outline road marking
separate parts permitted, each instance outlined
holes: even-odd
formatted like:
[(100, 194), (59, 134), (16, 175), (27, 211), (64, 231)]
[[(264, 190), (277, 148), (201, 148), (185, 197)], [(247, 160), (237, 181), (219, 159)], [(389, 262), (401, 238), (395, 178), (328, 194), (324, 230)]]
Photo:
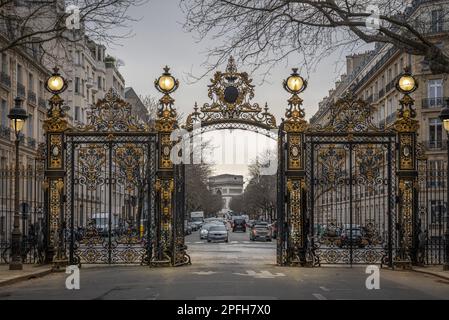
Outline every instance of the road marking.
[(193, 272), (193, 274), (202, 275), (210, 275), (218, 273), (219, 272), (209, 271), (201, 271), (197, 272)]
[(255, 271), (251, 270), (247, 270), (247, 273), (234, 273), (232, 274), (243, 276), (250, 276), (256, 278), (268, 278), (285, 277), (285, 274), (281, 273), (278, 273), (272, 274), (270, 271), (264, 270), (258, 273)]
[(201, 244), (205, 242), (202, 241), (199, 241), (195, 242), (195, 244)]
[(327, 300), (327, 298), (322, 295), (318, 293), (313, 293), (315, 294), (312, 294), (316, 299), (321, 300)]
[(328, 292), (331, 290), (323, 286), (320, 286), (320, 290), (321, 289), (324, 291)]

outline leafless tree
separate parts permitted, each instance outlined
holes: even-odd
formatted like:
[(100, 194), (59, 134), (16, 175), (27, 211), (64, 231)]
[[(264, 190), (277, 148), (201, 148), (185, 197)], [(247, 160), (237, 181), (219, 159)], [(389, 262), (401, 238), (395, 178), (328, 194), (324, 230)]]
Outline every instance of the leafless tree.
[(273, 160), (273, 156), (271, 151), (267, 150), (260, 155), (257, 160), (252, 163), (249, 168), (250, 179), (242, 196), (233, 198), (230, 204), (231, 210), (238, 212), (245, 212), (252, 217), (255, 218), (261, 213), (266, 213), (270, 216), (270, 220), (273, 221), (275, 217), (274, 216), (276, 205), (276, 175), (265, 175), (261, 174), (263, 165), (264, 167), (268, 162)]
[(68, 42), (78, 42), (86, 36), (92, 40), (107, 44), (115, 43), (117, 40), (131, 35), (130, 22), (136, 20), (127, 13), (131, 7), (142, 5), (149, 0), (40, 0), (0, 0), (0, 34), (4, 36), (0, 48), (0, 52), (19, 46), (28, 48), (31, 50), (40, 52), (40, 56), (50, 55), (54, 58), (52, 49)]
[[(431, 0), (312, 0), (181, 0), (181, 5), (186, 15), (185, 30), (197, 32), (200, 40), (207, 38), (218, 44), (209, 51), (209, 57), (205, 64), (209, 71), (224, 63), (231, 53), (256, 69), (261, 67), (269, 69), (277, 63), (293, 56), (302, 60), (306, 71), (310, 71), (322, 58), (339, 49), (352, 51), (367, 43), (391, 44), (403, 51), (415, 55), (423, 56), (434, 74), (449, 72), (449, 55), (427, 36), (437, 26), (447, 22), (448, 6), (447, 1)], [(441, 8), (441, 14), (434, 16), (425, 4), (431, 2), (433, 9)]]

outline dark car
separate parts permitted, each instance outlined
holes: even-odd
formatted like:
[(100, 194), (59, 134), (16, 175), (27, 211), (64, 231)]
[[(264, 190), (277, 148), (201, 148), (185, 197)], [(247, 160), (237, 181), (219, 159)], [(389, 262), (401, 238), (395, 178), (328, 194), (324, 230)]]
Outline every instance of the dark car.
[(245, 219), (241, 218), (243, 219), (234, 219), (232, 225), (232, 231), (234, 232), (239, 231), (246, 232), (246, 223)]
[(360, 228), (353, 228), (352, 231), (349, 227), (348, 229), (343, 229), (340, 236), (341, 241), (340, 246), (343, 247), (348, 246), (359, 247), (363, 247), (365, 246), (364, 239), (362, 232)]
[(268, 241), (272, 241), (271, 229), (270, 228), (268, 224), (269, 223), (255, 223), (251, 230), (250, 236), (250, 240), (253, 241), (260, 239), (261, 240)]

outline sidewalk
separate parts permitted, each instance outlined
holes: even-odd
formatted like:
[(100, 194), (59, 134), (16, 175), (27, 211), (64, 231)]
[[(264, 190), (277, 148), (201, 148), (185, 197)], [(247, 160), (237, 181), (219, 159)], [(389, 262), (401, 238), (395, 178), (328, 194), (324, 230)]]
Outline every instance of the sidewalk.
[(0, 267), (0, 287), (11, 284), (17, 282), (27, 280), (32, 278), (41, 277), (46, 275), (52, 272), (51, 265), (46, 265), (40, 266), (23, 264), (23, 270), (9, 270), (9, 266), (2, 264)]
[(413, 271), (431, 275), (439, 277), (443, 279), (449, 280), (449, 271), (443, 271), (443, 267), (442, 265), (438, 265), (438, 266), (416, 267), (413, 267)]

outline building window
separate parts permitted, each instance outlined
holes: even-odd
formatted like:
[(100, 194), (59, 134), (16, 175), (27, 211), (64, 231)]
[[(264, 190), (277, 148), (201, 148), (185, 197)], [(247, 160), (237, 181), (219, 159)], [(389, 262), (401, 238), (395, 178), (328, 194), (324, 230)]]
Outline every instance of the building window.
[(102, 77), (98, 77), (97, 80), (98, 89), (102, 90), (101, 89), (102, 87), (101, 78)]
[(9, 75), (8, 60), (7, 55), (4, 53), (2, 53), (1, 58), (2, 58), (1, 65), (1, 72), (5, 73), (5, 74)]
[(431, 118), (433, 119), (429, 119), (429, 147), (432, 148), (440, 148), (442, 143), (442, 124), (440, 119), (438, 118)]
[(436, 107), (440, 105), (442, 101), (441, 102), (443, 95), (443, 80), (441, 79), (434, 79), (428, 81), (428, 106), (431, 107)]
[(23, 84), (23, 80), (22, 67), (20, 64), (17, 64), (17, 82), (21, 84)]
[(431, 20), (431, 24), (432, 32), (442, 32), (443, 30), (443, 11), (441, 10), (433, 10), (431, 14), (432, 15)]
[(79, 77), (75, 77), (75, 87), (74, 89), (75, 93), (80, 93), (80, 83), (79, 79), (80, 81)]
[(80, 108), (79, 106), (75, 106), (75, 116), (74, 114), (75, 121), (81, 121), (80, 116)]
[(40, 80), (39, 83), (39, 89), (38, 87), (39, 92), (39, 96), (42, 98), (44, 98), (44, 85), (42, 80)]
[(446, 219), (445, 220), (446, 214), (446, 203), (440, 200), (432, 200), (431, 203), (431, 223), (434, 224), (436, 223), (442, 225)]
[(34, 78), (32, 73), (29, 73), (28, 78), (28, 89), (29, 91), (33, 91), (34, 93)]
[(33, 116), (34, 115), (30, 114), (27, 120), (28, 129), (27, 127), (28, 133), (28, 137), (33, 138), (34, 136), (34, 121)]
[(8, 120), (7, 115), (8, 111), (7, 104), (6, 100), (2, 99), (1, 100), (1, 107), (0, 105), (1, 111), (0, 118), (1, 122), (1, 126), (4, 128), (8, 128)]

